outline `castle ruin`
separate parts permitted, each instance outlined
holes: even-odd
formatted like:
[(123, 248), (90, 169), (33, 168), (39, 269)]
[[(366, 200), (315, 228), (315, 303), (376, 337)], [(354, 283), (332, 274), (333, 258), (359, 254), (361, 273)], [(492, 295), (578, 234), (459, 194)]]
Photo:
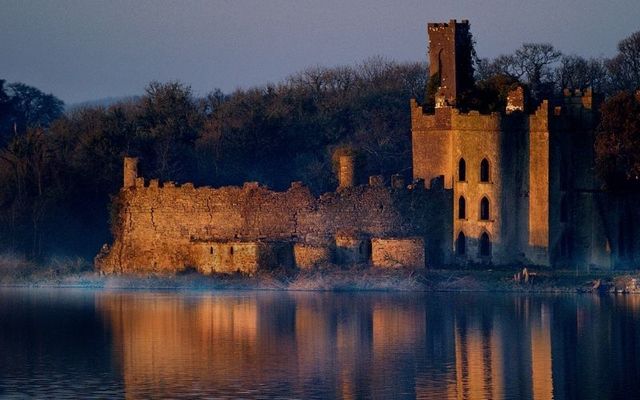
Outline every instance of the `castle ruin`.
[(410, 100), (413, 156), (413, 183), (407, 186), (401, 176), (393, 175), (388, 186), (382, 176), (371, 176), (367, 185), (358, 185), (355, 157), (348, 155), (339, 156), (339, 189), (316, 198), (302, 183), (294, 182), (286, 192), (274, 192), (256, 183), (246, 183), (241, 187), (214, 188), (147, 180), (137, 175), (137, 159), (125, 157), (123, 187), (115, 200), (114, 241), (96, 257), (96, 268), (103, 273), (158, 272), (174, 273), (193, 268), (204, 274), (239, 271), (250, 274), (267, 267), (310, 268), (323, 263), (369, 263), (376, 267), (483, 264), (528, 264), (559, 267), (588, 266), (608, 268), (627, 267), (636, 262), (635, 255), (640, 253), (640, 237), (634, 237), (632, 225), (640, 219), (637, 208), (604, 192), (594, 172), (594, 142), (599, 100), (590, 90), (565, 91), (563, 98), (543, 100), (540, 104), (529, 104), (524, 88), (517, 86), (509, 94), (505, 110), (488, 114), (461, 109), (460, 96), (473, 87), (472, 44), (468, 21), (428, 24), (429, 48), (429, 82), (437, 85), (433, 110), (425, 108), (415, 100)]
[(372, 177), (373, 185), (354, 185), (353, 160), (343, 156), (339, 170), (341, 186), (337, 191), (316, 197), (302, 183), (294, 182), (286, 192), (276, 192), (253, 182), (245, 183), (242, 187), (196, 188), (190, 183), (179, 186), (172, 182), (147, 181), (136, 173), (137, 159), (125, 158), (124, 185), (114, 203), (117, 209), (113, 245), (105, 247), (96, 260), (97, 269), (105, 273), (155, 272), (174, 273), (193, 268), (204, 274), (239, 272), (252, 274), (261, 269), (277, 267), (306, 269), (324, 263), (352, 264), (373, 262), (374, 267), (394, 267), (401, 266), (424, 267), (426, 258), (441, 263), (448, 251), (446, 240), (452, 233), (440, 228), (448, 224), (439, 211), (451, 202), (450, 193), (436, 181), (428, 191), (423, 186), (395, 187), (380, 185), (381, 177)]

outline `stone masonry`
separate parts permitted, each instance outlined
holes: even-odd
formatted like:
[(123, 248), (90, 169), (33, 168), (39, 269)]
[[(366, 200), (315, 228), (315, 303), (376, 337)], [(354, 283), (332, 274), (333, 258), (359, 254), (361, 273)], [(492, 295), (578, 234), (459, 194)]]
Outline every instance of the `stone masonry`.
[[(450, 193), (436, 184), (434, 189), (426, 190), (423, 184), (408, 188), (396, 189), (377, 184), (342, 187), (339, 191), (314, 197), (308, 188), (295, 181), (286, 192), (277, 192), (255, 183), (246, 183), (243, 187), (197, 188), (188, 183), (179, 186), (171, 182), (160, 183), (153, 179), (147, 182), (143, 178), (135, 176), (133, 186), (123, 187), (114, 203), (118, 208), (113, 245), (105, 247), (96, 259), (96, 268), (105, 273), (158, 272), (173, 273), (193, 268), (203, 273), (234, 272), (254, 273), (259, 269), (279, 266), (307, 268), (331, 261), (346, 263), (368, 263), (371, 238), (418, 236), (424, 238), (432, 262), (444, 262), (447, 237), (451, 234), (440, 224), (446, 224), (439, 211), (450, 202)], [(132, 183), (134, 172), (125, 170), (125, 185)], [(132, 169), (138, 164), (127, 157), (124, 168)]]

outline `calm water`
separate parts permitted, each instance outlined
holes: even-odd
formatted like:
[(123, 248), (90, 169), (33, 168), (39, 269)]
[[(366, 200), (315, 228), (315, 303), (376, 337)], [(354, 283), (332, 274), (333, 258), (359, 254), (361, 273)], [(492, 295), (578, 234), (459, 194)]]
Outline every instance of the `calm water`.
[(486, 398), (583, 399), (634, 398), (640, 391), (640, 296), (534, 296), (475, 294), (450, 294), (256, 293), (252, 292), (230, 293), (120, 292), (60, 289), (54, 290), (1, 289), (0, 294), (0, 397), (72, 398), (426, 398), (477, 399)]

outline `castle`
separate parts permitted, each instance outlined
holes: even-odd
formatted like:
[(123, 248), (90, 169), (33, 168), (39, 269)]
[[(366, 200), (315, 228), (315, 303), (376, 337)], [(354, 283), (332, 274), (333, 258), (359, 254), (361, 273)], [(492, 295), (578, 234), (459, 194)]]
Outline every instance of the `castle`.
[(432, 111), (411, 100), (413, 182), (408, 186), (400, 176), (392, 176), (388, 185), (383, 176), (371, 176), (367, 185), (357, 185), (354, 158), (348, 155), (339, 157), (339, 188), (318, 198), (297, 181), (285, 192), (274, 192), (256, 183), (245, 183), (244, 187), (196, 188), (191, 184), (177, 185), (172, 182), (147, 181), (137, 175), (137, 159), (125, 158), (123, 187), (115, 201), (114, 245), (106, 246), (96, 258), (96, 268), (104, 273), (143, 272), (178, 272), (192, 267), (203, 273), (243, 271), (250, 274), (269, 267), (308, 268), (330, 262), (341, 264), (368, 263), (376, 267), (483, 264), (528, 264), (557, 267), (586, 266), (613, 268), (633, 266), (640, 248), (640, 237), (634, 237), (633, 226), (640, 216), (632, 201), (605, 193), (594, 171), (594, 142), (599, 100), (590, 90), (565, 92), (563, 97), (530, 105), (523, 87), (515, 87), (508, 96), (505, 110), (488, 114), (459, 108), (460, 96), (473, 86), (472, 45), (468, 20), (429, 24), (429, 78), (438, 84)]
[(413, 164), (413, 178), (429, 181), (438, 175), (444, 177), (444, 188), (453, 192), (453, 202), (449, 210), (453, 227), (451, 263), (462, 264), (473, 262), (500, 264), (527, 263), (546, 266), (567, 267), (571, 266), (626, 267), (633, 265), (640, 243), (633, 233), (633, 225), (639, 216), (631, 198), (616, 198), (601, 190), (602, 186), (594, 171), (594, 145), (598, 114), (599, 100), (590, 89), (573, 91), (565, 90), (562, 98), (541, 101), (529, 114), (524, 89), (518, 86), (510, 92), (504, 112), (482, 115), (476, 111), (462, 112), (457, 106), (458, 98), (473, 85), (471, 57), (472, 44), (468, 21), (428, 24), (430, 79), (438, 80), (438, 90), (435, 96), (435, 109), (428, 114), (415, 101), (411, 101)]

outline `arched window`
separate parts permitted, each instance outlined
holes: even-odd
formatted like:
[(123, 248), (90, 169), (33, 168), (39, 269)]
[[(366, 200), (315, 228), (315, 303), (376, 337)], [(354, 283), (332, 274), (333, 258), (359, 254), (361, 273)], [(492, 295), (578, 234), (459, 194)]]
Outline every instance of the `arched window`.
[(466, 238), (463, 232), (461, 231), (458, 235), (456, 241), (456, 254), (461, 256), (465, 254), (466, 252)]
[(484, 196), (481, 200), (480, 205), (480, 220), (485, 220), (485, 221), (490, 219), (489, 202), (489, 200), (485, 197)]
[(489, 164), (488, 160), (485, 158), (481, 161), (480, 168), (480, 181), (483, 182), (489, 182), (490, 180), (490, 175)]
[(489, 237), (487, 233), (486, 232), (481, 235), (480, 240), (480, 256), (486, 257), (491, 256), (491, 242)]
[(464, 197), (462, 196), (459, 197), (458, 206), (458, 218), (461, 219), (465, 219), (466, 217), (466, 202)]
[(214, 250), (213, 247), (210, 247), (210, 254), (213, 255), (214, 254)]
[(565, 222), (567, 222), (568, 216), (568, 206), (567, 202), (566, 197), (563, 197), (561, 201), (560, 210), (560, 221), (564, 223)]
[(458, 173), (458, 180), (461, 181), (466, 181), (466, 163), (463, 157), (459, 160)]

